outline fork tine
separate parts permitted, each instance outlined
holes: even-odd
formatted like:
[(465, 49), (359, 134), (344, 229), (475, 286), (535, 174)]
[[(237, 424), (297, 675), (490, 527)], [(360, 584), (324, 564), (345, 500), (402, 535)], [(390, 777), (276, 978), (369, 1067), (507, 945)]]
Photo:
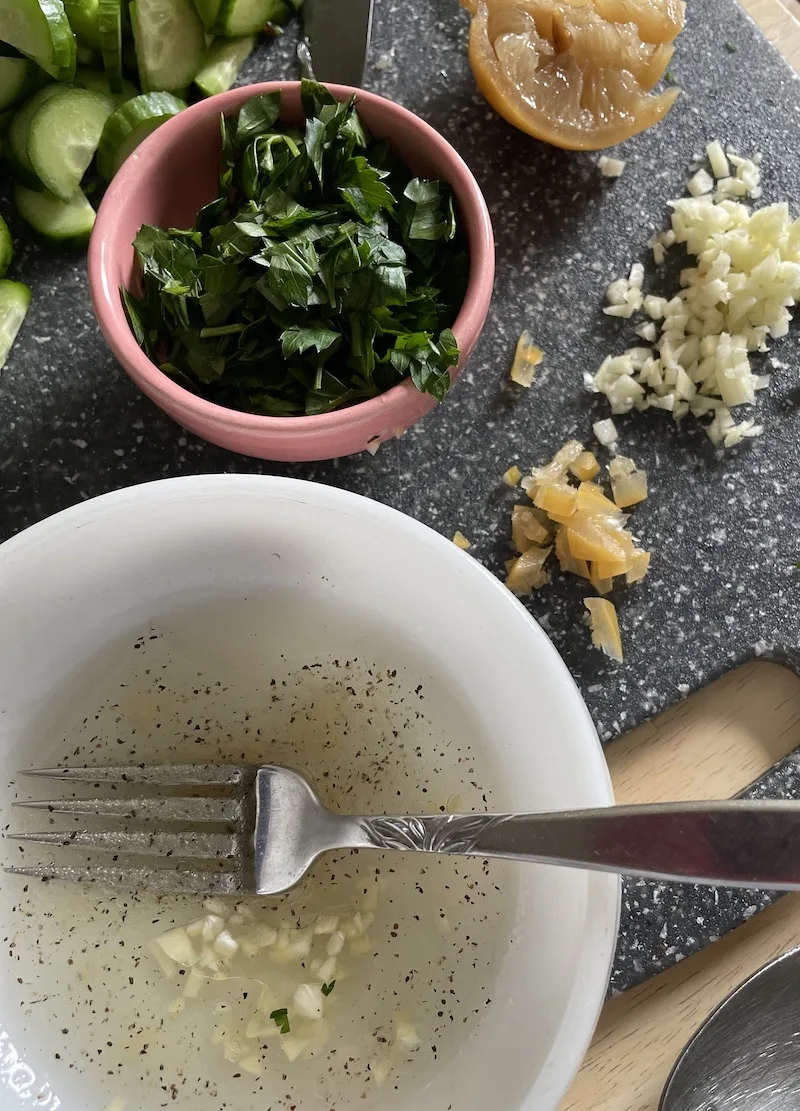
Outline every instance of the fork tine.
[(137, 890), (144, 889), (160, 894), (178, 893), (219, 895), (238, 894), (244, 890), (239, 875), (232, 872), (191, 871), (156, 869), (117, 869), (103, 866), (74, 868), (64, 867), (32, 866), (5, 868), (6, 873), (48, 881), (56, 880)]
[(121, 783), (149, 784), (157, 786), (239, 786), (255, 774), (252, 765), (202, 764), (178, 764), (174, 765), (133, 765), (86, 767), (60, 767), (24, 770), (16, 774), (23, 776), (56, 779), (64, 782)]
[(37, 844), (84, 848), (109, 852), (182, 858), (230, 860), (237, 857), (237, 838), (231, 834), (200, 833), (193, 831), (177, 833), (137, 831), (48, 831), (44, 832), (6, 834), (7, 839), (17, 841)]
[(238, 823), (242, 817), (242, 805), (237, 799), (200, 797), (130, 798), (113, 797), (108, 799), (81, 799), (24, 801), (14, 803), (17, 807), (36, 810), (43, 810), (55, 814), (70, 814), (119, 817), (146, 820), (194, 822)]

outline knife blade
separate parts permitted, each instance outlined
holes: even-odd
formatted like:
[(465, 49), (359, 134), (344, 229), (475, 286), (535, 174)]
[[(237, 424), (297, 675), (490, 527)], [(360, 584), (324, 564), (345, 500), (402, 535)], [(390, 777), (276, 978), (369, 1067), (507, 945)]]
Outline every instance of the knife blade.
[(361, 87), (371, 32), (373, 0), (303, 0), (304, 28), (315, 78), (319, 81)]

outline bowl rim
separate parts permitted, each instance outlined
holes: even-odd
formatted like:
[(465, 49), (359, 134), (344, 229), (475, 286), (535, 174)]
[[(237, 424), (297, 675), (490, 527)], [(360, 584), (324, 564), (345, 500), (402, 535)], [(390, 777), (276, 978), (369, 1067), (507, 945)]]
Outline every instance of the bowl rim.
[[(88, 279), (91, 299), (101, 330), (115, 357), (147, 393), (221, 427), (243, 432), (282, 432), (290, 427), (300, 435), (329, 432), (349, 422), (348, 414), (358, 413), (358, 420), (384, 419), (409, 396), (419, 392), (409, 379), (374, 397), (326, 414), (278, 417), (252, 413), (209, 402), (168, 377), (141, 350), (131, 330), (117, 286), (109, 282), (110, 248), (106, 228), (113, 224), (117, 209), (123, 206), (179, 131), (197, 118), (233, 110), (246, 91), (250, 97), (287, 90), (294, 92), (302, 87), (299, 80), (276, 80), (241, 86), (195, 103), (161, 125), (136, 148), (135, 156), (127, 159), (113, 178), (98, 209), (88, 251)], [(329, 84), (325, 86), (340, 101), (355, 95), (357, 104), (365, 103), (390, 116), (404, 120), (419, 132), (421, 142), (434, 150), (460, 180), (459, 188), (453, 187), (456, 201), (471, 213), (475, 225), (469, 244), (469, 276), (466, 293), (452, 328), (460, 347), (472, 348), (480, 333), (491, 301), (495, 268), (494, 237), (486, 201), (470, 168), (448, 140), (412, 111), (379, 94), (344, 85)], [(461, 337), (469, 319), (479, 320), (474, 336)], [(463, 367), (463, 355), (450, 375), (453, 381)]]
[[(0, 544), (0, 582), (6, 577), (4, 571), (26, 560), (26, 554), (56, 540), (65, 530), (72, 532), (103, 520), (108, 509), (112, 516), (123, 507), (146, 503), (168, 505), (171, 498), (202, 504), (203, 498), (225, 490), (332, 509), (375, 522), (382, 530), (399, 532), (449, 566), (453, 575), (463, 582), (465, 591), (471, 588), (492, 593), (510, 623), (526, 632), (532, 655), (544, 648), (563, 677), (563, 691), (572, 701), (576, 714), (583, 721), (584, 767), (588, 767), (598, 795), (596, 805), (614, 805), (613, 788), (603, 749), (592, 719), (576, 683), (549, 637), (521, 602), (486, 567), (429, 526), (392, 507), (356, 493), (319, 482), (261, 474), (233, 473), (210, 473), (159, 479), (117, 489), (74, 504), (32, 525)], [(533, 1078), (517, 1111), (556, 1111), (577, 1073), (590, 1042), (605, 1001), (615, 954), (620, 915), (621, 877), (609, 873), (588, 872), (587, 915), (582, 930), (583, 945), (570, 994), (565, 998), (562, 1021), (554, 1032), (553, 1043), (538, 1075)]]

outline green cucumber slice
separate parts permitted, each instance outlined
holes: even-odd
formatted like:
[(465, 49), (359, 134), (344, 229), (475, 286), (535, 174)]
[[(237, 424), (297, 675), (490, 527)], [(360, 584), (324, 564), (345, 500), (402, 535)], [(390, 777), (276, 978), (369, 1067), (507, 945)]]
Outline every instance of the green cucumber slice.
[(243, 64), (255, 47), (256, 39), (253, 34), (242, 38), (232, 39), (221, 39), (210, 46), (203, 66), (195, 78), (194, 84), (206, 96), (212, 96), (226, 91), (232, 87)]
[(76, 62), (76, 42), (62, 0), (2, 0), (0, 7), (0, 40), (10, 44), (35, 61), (50, 74), (60, 80), (70, 80), (74, 74)]
[(60, 84), (52, 84), (44, 87), (35, 94), (17, 110), (8, 128), (8, 141), (5, 156), (11, 167), (13, 175), (31, 188), (42, 188), (28, 155), (28, 140), (31, 121), (41, 106), (63, 89)]
[(98, 24), (101, 41), (101, 50), (104, 68), (113, 94), (122, 92), (122, 0), (99, 0), (98, 13)]
[(99, 53), (101, 49), (101, 45), (98, 21), (98, 0), (64, 0), (66, 12), (79, 44)]
[(11, 281), (7, 279), (0, 279), (0, 370), (6, 365), (9, 353), (29, 308), (31, 300), (31, 293), (29, 288), (22, 283)]
[(109, 117), (103, 130), (97, 154), (97, 167), (100, 174), (105, 180), (110, 181), (121, 165), (144, 139), (167, 120), (186, 108), (185, 102), (169, 93), (146, 93), (132, 98), (122, 105)]
[(220, 6), (221, 0), (194, 0), (194, 5), (206, 29), (209, 30), (214, 26)]
[(138, 90), (134, 84), (125, 78), (122, 78), (122, 90), (118, 93), (112, 93), (107, 75), (95, 69), (80, 67), (76, 71), (74, 84), (88, 90), (111, 98), (117, 106), (138, 95)]
[(4, 276), (7, 271), (13, 256), (13, 244), (9, 228), (4, 219), (0, 215), (0, 279)]
[(87, 245), (95, 220), (95, 211), (83, 193), (79, 192), (66, 204), (50, 193), (32, 191), (17, 183), (13, 195), (18, 213), (37, 234), (39, 238), (51, 245), (63, 248), (79, 248)]
[(28, 155), (34, 171), (47, 189), (62, 201), (67, 202), (77, 193), (82, 179), (97, 149), (104, 126), (114, 109), (114, 101), (110, 98), (84, 89), (63, 87), (40, 107), (31, 120), (28, 141)]
[(9, 108), (22, 98), (32, 85), (35, 68), (34, 64), (25, 58), (0, 57), (0, 111)]
[(284, 0), (221, 0), (215, 21), (210, 32), (232, 38), (256, 33), (262, 30), (266, 23), (284, 21), (288, 11)]
[(191, 0), (136, 0), (130, 6), (130, 10), (140, 81), (143, 92), (163, 91), (175, 92), (188, 86), (203, 64), (205, 53), (205, 35), (203, 25)]

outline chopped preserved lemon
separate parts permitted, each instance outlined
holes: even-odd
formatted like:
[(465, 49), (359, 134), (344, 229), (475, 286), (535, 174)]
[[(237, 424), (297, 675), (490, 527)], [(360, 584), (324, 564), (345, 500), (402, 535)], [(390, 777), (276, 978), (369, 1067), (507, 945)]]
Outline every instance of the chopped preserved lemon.
[(567, 149), (598, 149), (616, 144), (662, 120), (680, 93), (677, 88), (650, 95), (671, 60), (674, 40), (684, 25), (683, 0), (461, 0), (471, 13), (469, 61), (479, 88), (494, 109), (510, 123), (532, 136)]
[(590, 614), (590, 625), (593, 644), (614, 660), (622, 663), (623, 657), (621, 639), (616, 609), (612, 603), (606, 599), (600, 598), (584, 598), (584, 604)]
[(631, 584), (641, 580), (646, 575), (649, 568), (650, 560), (650, 553), (645, 551), (635, 550), (631, 559), (631, 567), (626, 573), (626, 583)]
[(543, 515), (530, 507), (515, 505), (512, 511), (512, 542), (520, 553), (525, 551), (533, 544), (542, 546), (550, 540), (550, 531), (542, 520)]
[(647, 498), (647, 480), (646, 471), (638, 469), (633, 461), (626, 457), (618, 456), (608, 464), (608, 468), (614, 501), (618, 507), (623, 508), (637, 504)]
[(471, 543), (464, 535), (461, 531), (457, 530), (453, 536), (452, 541), (456, 546), (462, 550), (467, 550), (472, 547)]
[(534, 344), (529, 334), (525, 329), (519, 337), (516, 346), (514, 358), (510, 373), (511, 380), (526, 388), (530, 388), (535, 375), (535, 368), (543, 361), (543, 353), (539, 347)]
[(522, 477), (522, 473), (517, 465), (513, 465), (503, 474), (502, 479), (504, 483), (511, 487), (516, 487), (519, 483)]
[(611, 519), (601, 517), (592, 517), (582, 513), (577, 513), (566, 526), (567, 540), (570, 552), (574, 558), (579, 558), (591, 561), (602, 561), (621, 565), (625, 564), (632, 549), (632, 542), (626, 551), (625, 535), (620, 528), (613, 529)]
[(621, 563), (617, 563), (605, 560), (598, 560), (593, 563), (593, 567), (595, 575), (599, 580), (610, 579), (617, 575), (626, 574), (632, 569), (634, 557), (632, 553)]
[[(546, 465), (534, 470), (520, 483), (534, 504), (530, 506), (515, 505), (512, 510), (512, 540), (520, 556), (506, 562), (507, 584), (518, 596), (550, 581), (544, 563), (552, 550), (562, 571), (588, 579), (599, 595), (609, 594), (616, 578), (624, 575), (628, 583), (637, 582), (647, 574), (650, 554), (637, 548), (633, 537), (626, 527), (627, 517), (619, 504), (607, 497), (599, 483), (590, 481), (599, 472), (599, 465), (593, 453), (584, 451), (581, 442), (573, 440), (565, 444)], [(608, 464), (608, 470), (615, 496), (619, 496), (618, 483), (643, 483), (646, 497), (646, 475), (629, 458), (618, 456)], [(611, 610), (598, 610), (603, 638), (611, 614), (613, 618), (609, 642), (617, 659), (622, 658), (615, 608), (607, 602)], [(622, 498), (629, 498), (635, 491), (623, 488)], [(617, 0), (621, 3), (637, 4), (640, 0)], [(634, 504), (642, 496), (623, 504)]]
[(577, 490), (566, 482), (544, 484), (538, 487), (533, 498), (534, 505), (544, 510), (550, 518), (558, 522), (563, 522), (569, 519), (575, 512), (577, 501)]
[(573, 557), (569, 549), (566, 531), (563, 527), (557, 531), (554, 541), (554, 551), (562, 571), (578, 575), (586, 579), (590, 579), (590, 571), (587, 561)]
[(588, 562), (589, 574), (589, 580), (596, 591), (602, 595), (609, 593), (613, 587), (613, 576), (601, 577), (598, 573), (598, 564), (595, 562)]
[(584, 451), (570, 465), (569, 470), (580, 482), (587, 482), (594, 478), (600, 471), (600, 465), (592, 452)]
[(549, 581), (549, 576), (543, 567), (544, 563), (551, 550), (550, 546), (546, 548), (531, 547), (514, 561), (508, 570), (506, 584), (510, 590), (517, 595), (528, 593), (531, 589), (541, 587)]
[(598, 485), (588, 482), (582, 482), (578, 489), (576, 509), (591, 515), (622, 516), (618, 506), (604, 495), (603, 491)]

